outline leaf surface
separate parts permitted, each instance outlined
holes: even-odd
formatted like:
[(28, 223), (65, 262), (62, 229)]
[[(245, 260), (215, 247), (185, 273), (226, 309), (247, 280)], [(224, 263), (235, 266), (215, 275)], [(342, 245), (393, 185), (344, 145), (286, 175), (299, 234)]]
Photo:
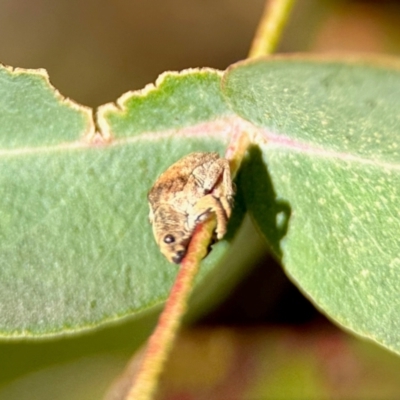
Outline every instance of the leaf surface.
[(269, 61), (247, 62), (232, 67), (225, 76), (223, 85), (226, 96), (234, 111), (244, 119), (256, 125), (262, 138), (261, 150), (255, 149), (244, 181), (247, 205), (277, 254), (281, 256), (285, 269), (302, 290), (329, 316), (347, 328), (373, 339), (400, 353), (400, 297), (399, 216), (400, 174), (399, 134), (400, 128), (400, 71), (397, 65), (358, 61), (342, 61), (277, 57)]
[[(0, 331), (7, 336), (44, 335), (79, 330), (149, 309), (165, 300), (177, 271), (176, 266), (169, 264), (159, 252), (153, 238), (148, 218), (147, 192), (159, 174), (176, 160), (191, 151), (219, 151), (223, 154), (228, 138), (224, 122), (218, 122), (229, 114), (220, 92), (220, 73), (213, 71), (193, 71), (189, 73), (165, 75), (148, 93), (132, 93), (123, 108), (106, 105), (99, 113), (99, 120), (105, 130), (103, 142), (86, 134), (92, 130), (86, 109), (70, 104), (56, 93), (40, 73), (29, 71), (21, 73), (4, 69), (3, 89), (13, 101), (3, 102), (1, 126), (17, 126), (15, 136), (4, 133), (4, 145), (0, 178), (3, 195), (0, 199), (0, 261), (2, 273), (0, 284)], [(203, 264), (203, 276), (226, 253), (227, 243), (221, 242)], [(54, 126), (50, 125), (50, 115), (55, 116)], [(38, 136), (32, 140), (29, 129)], [(28, 140), (16, 139), (23, 134)], [(28, 87), (35, 87), (33, 95)], [(26, 125), (25, 132), (18, 131)], [(33, 117), (24, 120), (26, 114)]]
[[(400, 266), (398, 235), (400, 226), (398, 207), (400, 175), (400, 158), (398, 146), (400, 75), (397, 62), (329, 60), (303, 57), (278, 57), (234, 65), (224, 75), (211, 69), (164, 74), (154, 86), (124, 95), (117, 103), (102, 106), (96, 115), (102, 136), (94, 136), (89, 111), (64, 99), (50, 87), (43, 72), (0, 69), (0, 92), (5, 94), (0, 102), (1, 184), (3, 195), (0, 199), (0, 253), (2, 276), (0, 283), (0, 330), (4, 336), (44, 335), (84, 329), (147, 310), (165, 300), (177, 271), (158, 251), (148, 221), (147, 192), (159, 174), (175, 161), (192, 151), (218, 151), (223, 154), (231, 136), (241, 131), (253, 131), (259, 143), (252, 148), (237, 181), (238, 193), (233, 219), (226, 239), (216, 245), (203, 263), (199, 288), (218, 288), (219, 284), (210, 280), (218, 276), (222, 283), (234, 269), (231, 255), (251, 251), (251, 239), (237, 247), (229, 245), (240, 225), (246, 207), (296, 284), (328, 315), (343, 326), (399, 352)], [(245, 270), (246, 264), (242, 258), (240, 268)]]

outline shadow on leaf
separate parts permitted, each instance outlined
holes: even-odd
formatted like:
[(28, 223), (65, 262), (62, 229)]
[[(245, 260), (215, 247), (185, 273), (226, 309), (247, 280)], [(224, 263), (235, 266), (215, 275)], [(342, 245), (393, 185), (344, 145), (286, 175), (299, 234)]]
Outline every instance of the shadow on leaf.
[(263, 159), (261, 149), (257, 146), (252, 146), (249, 150), (249, 156), (243, 163), (240, 178), (240, 183), (245, 199), (247, 209), (253, 217), (254, 221), (268, 241), (273, 251), (280, 259), (282, 255), (282, 251), (280, 245), (281, 240), (286, 234), (291, 213), (291, 209), (289, 203), (281, 199), (277, 198), (270, 175), (268, 171), (268, 167)]

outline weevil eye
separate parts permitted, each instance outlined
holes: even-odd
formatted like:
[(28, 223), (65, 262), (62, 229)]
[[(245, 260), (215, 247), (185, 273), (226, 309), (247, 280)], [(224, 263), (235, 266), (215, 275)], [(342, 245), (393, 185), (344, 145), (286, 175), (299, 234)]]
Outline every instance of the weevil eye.
[(172, 243), (175, 242), (175, 237), (173, 235), (169, 234), (165, 236), (163, 240), (165, 242), (163, 243), (170, 244)]
[(179, 264), (185, 256), (186, 252), (185, 250), (179, 250), (181, 251), (177, 251), (175, 255), (172, 257), (172, 261), (176, 264)]

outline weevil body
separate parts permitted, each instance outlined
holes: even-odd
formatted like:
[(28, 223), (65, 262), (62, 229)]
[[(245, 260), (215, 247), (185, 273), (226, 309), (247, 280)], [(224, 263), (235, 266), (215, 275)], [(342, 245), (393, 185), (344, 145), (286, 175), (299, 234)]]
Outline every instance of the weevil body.
[(217, 223), (215, 235), (220, 240), (226, 232), (227, 226), (232, 210), (234, 192), (228, 160), (222, 158), (216, 153), (206, 153), (196, 152), (188, 155), (176, 162), (161, 174), (149, 192), (148, 197), (150, 212), (149, 218), (152, 225), (155, 239), (162, 253), (169, 261), (179, 264), (185, 255), (190, 240), (197, 223), (207, 218), (210, 213), (215, 213)]

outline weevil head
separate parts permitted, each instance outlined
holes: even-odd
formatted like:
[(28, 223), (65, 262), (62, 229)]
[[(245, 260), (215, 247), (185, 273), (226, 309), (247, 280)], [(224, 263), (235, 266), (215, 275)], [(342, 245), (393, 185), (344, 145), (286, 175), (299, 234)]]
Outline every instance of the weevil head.
[(167, 205), (163, 205), (151, 212), (152, 216), (152, 220), (153, 234), (162, 254), (171, 262), (178, 264), (180, 263), (186, 254), (188, 245), (192, 234), (187, 229), (187, 216), (184, 214), (176, 211), (173, 207)]

